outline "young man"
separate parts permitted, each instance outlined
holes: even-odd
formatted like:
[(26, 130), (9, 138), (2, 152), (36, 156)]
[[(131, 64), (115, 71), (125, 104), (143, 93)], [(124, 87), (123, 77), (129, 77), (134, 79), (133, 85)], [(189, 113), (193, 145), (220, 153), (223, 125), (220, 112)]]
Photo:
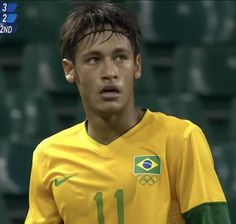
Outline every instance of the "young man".
[(180, 224), (184, 223), (193, 224), (226, 224), (230, 223), (225, 197), (215, 172), (211, 153), (204, 135), (199, 127), (187, 120), (182, 120), (156, 112), (136, 108), (134, 100), (134, 82), (141, 77), (141, 58), (138, 46), (138, 37), (141, 33), (135, 18), (126, 10), (111, 3), (98, 2), (79, 6), (69, 15), (63, 27), (61, 37), (62, 63), (64, 68), (66, 80), (71, 83), (77, 85), (87, 118), (85, 121), (48, 138), (41, 143), (34, 152), (30, 186), (30, 205), (25, 224), (115, 224)]

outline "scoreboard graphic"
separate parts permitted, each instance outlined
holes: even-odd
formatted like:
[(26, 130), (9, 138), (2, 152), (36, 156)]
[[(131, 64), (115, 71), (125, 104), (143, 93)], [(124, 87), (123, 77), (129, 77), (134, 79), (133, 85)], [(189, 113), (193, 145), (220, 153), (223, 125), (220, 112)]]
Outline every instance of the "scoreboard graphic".
[(13, 34), (16, 32), (17, 28), (17, 5), (18, 7), (17, 3), (13, 2), (1, 2), (0, 0), (0, 35), (5, 34)]

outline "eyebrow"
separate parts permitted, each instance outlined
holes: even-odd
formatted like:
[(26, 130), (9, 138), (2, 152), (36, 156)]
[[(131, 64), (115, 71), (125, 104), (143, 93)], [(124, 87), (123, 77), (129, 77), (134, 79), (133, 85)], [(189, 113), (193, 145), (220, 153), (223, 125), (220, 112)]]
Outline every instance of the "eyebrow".
[(117, 47), (114, 51), (114, 53), (118, 53), (123, 52), (130, 53), (130, 52), (127, 48), (119, 47), (118, 49)]
[[(93, 55), (99, 56), (103, 54), (99, 51), (93, 50), (92, 50), (90, 51), (89, 51), (83, 54), (83, 57), (87, 57)], [(115, 49), (114, 49), (113, 53), (115, 54), (124, 52), (130, 54), (129, 50), (127, 48), (119, 47)]]

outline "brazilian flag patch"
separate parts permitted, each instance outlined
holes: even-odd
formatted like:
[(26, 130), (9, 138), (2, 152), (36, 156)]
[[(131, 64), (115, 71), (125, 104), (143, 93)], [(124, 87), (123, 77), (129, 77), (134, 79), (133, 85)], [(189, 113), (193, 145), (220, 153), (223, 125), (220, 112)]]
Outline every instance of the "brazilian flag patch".
[(156, 155), (157, 156), (152, 156), (146, 155), (148, 156), (138, 156), (134, 157), (134, 174), (153, 174), (160, 175), (161, 173), (161, 162), (160, 157)]

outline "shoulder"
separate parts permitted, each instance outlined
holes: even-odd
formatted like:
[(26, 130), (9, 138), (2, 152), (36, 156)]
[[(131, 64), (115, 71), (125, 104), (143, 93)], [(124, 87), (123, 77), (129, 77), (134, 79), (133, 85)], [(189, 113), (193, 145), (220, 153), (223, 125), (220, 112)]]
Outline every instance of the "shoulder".
[(151, 112), (150, 117), (149, 124), (150, 128), (149, 133), (155, 133), (156, 139), (162, 139), (165, 143), (166, 148), (167, 152), (175, 155), (185, 153), (183, 152), (187, 151), (199, 150), (199, 145), (208, 147), (208, 143), (206, 139), (205, 135), (199, 126), (190, 121), (185, 119), (181, 119), (176, 117), (167, 115), (159, 112)]
[(159, 129), (166, 132), (170, 135), (176, 135), (179, 137), (180, 135), (184, 138), (188, 137), (191, 133), (197, 131), (201, 132), (201, 128), (197, 125), (189, 120), (180, 118), (162, 113), (160, 112), (155, 112), (149, 111), (150, 115), (150, 123)]
[[(74, 143), (76, 138), (79, 136), (85, 124), (83, 122), (63, 130), (41, 141), (38, 145), (34, 151), (34, 154), (41, 155), (46, 155), (50, 153), (55, 153), (55, 150), (52, 149), (60, 148), (62, 146), (68, 146)], [(58, 146), (60, 147), (55, 147)]]

